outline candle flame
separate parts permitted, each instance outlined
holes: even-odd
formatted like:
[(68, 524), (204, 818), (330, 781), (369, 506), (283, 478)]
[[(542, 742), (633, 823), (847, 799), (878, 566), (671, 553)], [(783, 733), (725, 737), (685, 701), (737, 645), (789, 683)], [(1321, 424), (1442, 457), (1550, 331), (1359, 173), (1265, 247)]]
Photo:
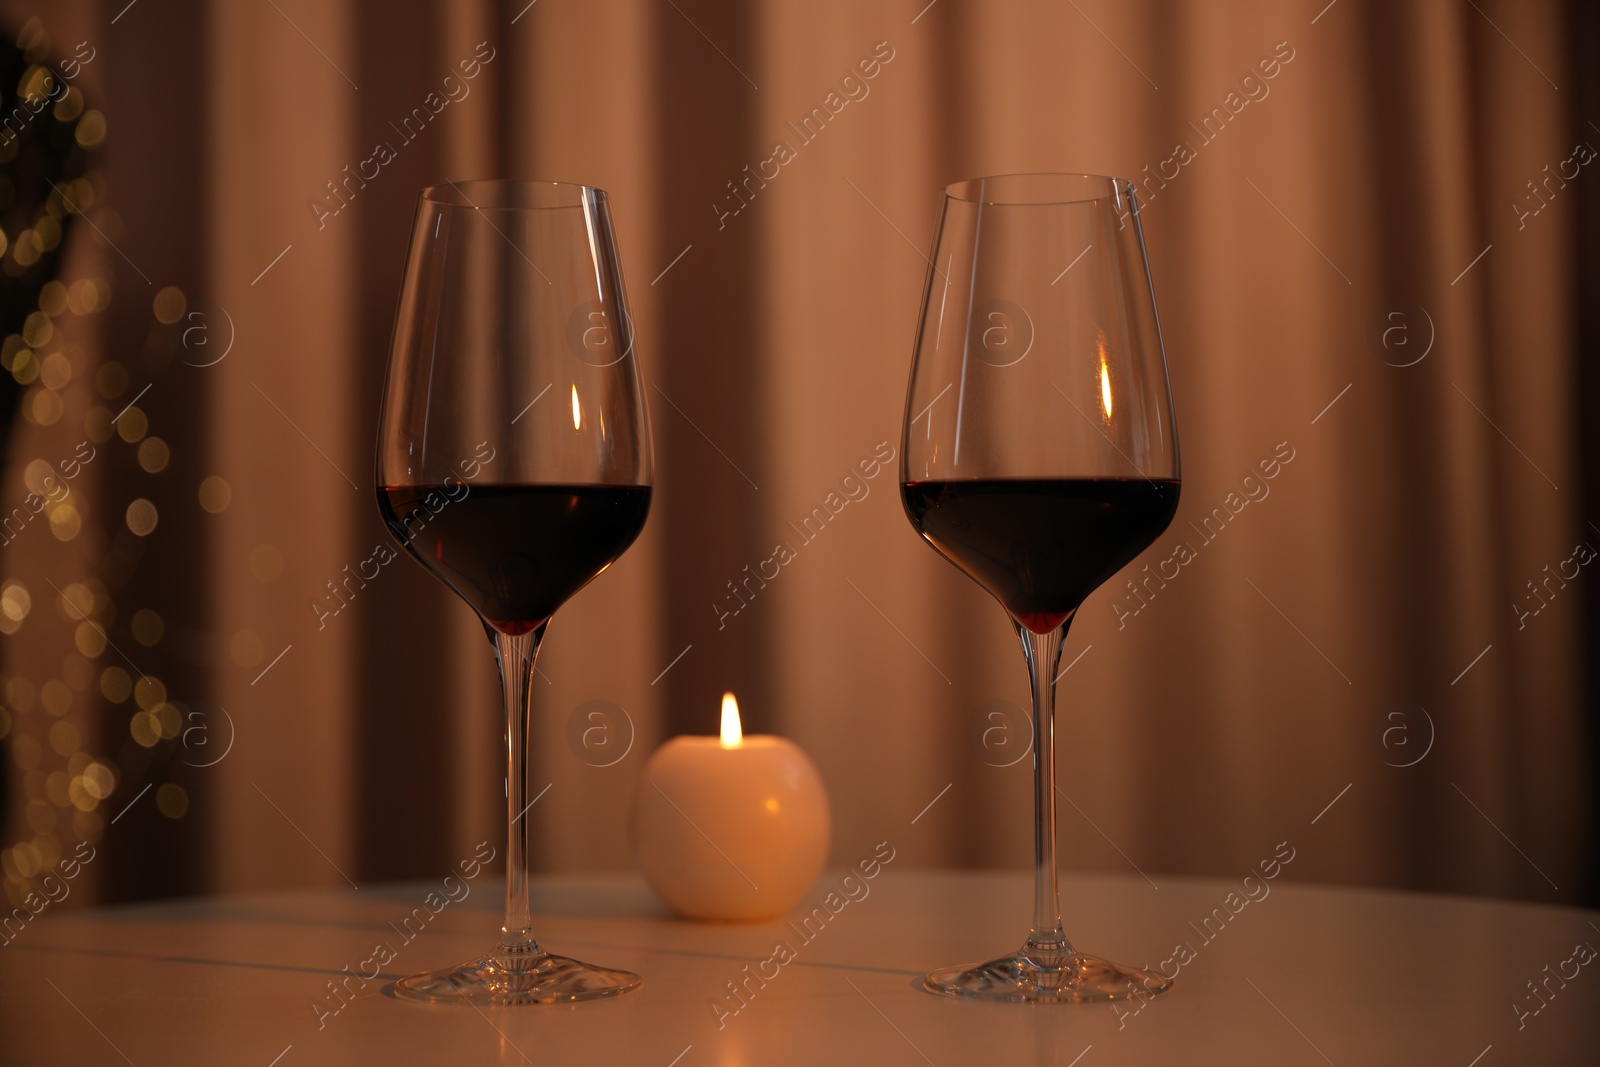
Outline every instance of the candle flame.
[(581, 413), (578, 396), (575, 383), (571, 389), (571, 405), (574, 428), (576, 430), (581, 429)]
[(1108, 420), (1112, 417), (1113, 409), (1113, 403), (1108, 362), (1103, 334), (1099, 341), (1100, 366), (1099, 370), (1102, 405), (1105, 416)]
[(725, 749), (736, 748), (742, 746), (742, 728), (737, 704), (733, 692), (724, 692), (721, 708), (721, 747)]

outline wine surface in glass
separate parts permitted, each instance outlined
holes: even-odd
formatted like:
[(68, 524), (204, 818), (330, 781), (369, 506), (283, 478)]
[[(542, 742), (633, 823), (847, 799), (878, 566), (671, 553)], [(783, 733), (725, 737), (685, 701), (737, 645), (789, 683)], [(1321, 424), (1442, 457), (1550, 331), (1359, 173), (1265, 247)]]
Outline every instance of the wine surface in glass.
[(1173, 479), (1117, 478), (1071, 478), (1067, 479), (979, 479), (914, 481), (902, 485), (903, 502), (912, 524), (931, 545), (993, 595), (1024, 626), (1036, 633), (1049, 633), (1081, 605), (1088, 595), (1146, 548), (1169, 525), (1178, 504), (1180, 483)]
[(620, 557), (642, 531), (652, 494), (648, 486), (570, 485), (459, 485), (390, 486), (378, 490), (379, 510), (413, 557), (446, 583), (495, 629), (509, 635), (525, 634), (550, 618), (561, 604)]

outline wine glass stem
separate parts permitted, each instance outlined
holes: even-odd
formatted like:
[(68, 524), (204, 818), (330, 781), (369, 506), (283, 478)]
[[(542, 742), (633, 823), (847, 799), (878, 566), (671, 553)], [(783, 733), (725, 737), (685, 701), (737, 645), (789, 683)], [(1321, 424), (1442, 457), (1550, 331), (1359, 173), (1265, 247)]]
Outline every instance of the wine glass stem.
[(514, 955), (537, 955), (543, 952), (531, 933), (527, 857), (528, 823), (528, 740), (531, 688), (538, 649), (547, 625), (543, 623), (530, 632), (513, 636), (495, 632), (494, 639), (505, 707), (507, 754), (507, 785), (506, 915), (497, 952)]
[(1021, 626), (1017, 626), (1029, 672), (1033, 705), (1033, 750), (1034, 754), (1036, 890), (1033, 927), (1028, 944), (1028, 950), (1055, 953), (1073, 951), (1063, 932), (1059, 908), (1056, 853), (1055, 754), (1054, 739), (1054, 684), (1060, 660), (1066, 627), (1065, 623), (1045, 634), (1039, 634)]

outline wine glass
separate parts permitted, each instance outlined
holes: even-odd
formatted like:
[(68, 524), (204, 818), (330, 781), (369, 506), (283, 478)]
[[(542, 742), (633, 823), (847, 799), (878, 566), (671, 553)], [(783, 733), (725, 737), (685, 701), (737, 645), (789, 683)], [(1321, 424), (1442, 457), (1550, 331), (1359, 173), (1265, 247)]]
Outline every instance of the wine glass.
[(1179, 456), (1166, 368), (1133, 186), (1125, 180), (1090, 175), (1020, 174), (961, 181), (946, 188), (934, 241), (908, 391), (901, 465), (902, 500), (911, 523), (931, 546), (1002, 603), (1020, 640), (1030, 676), (1033, 704), (1036, 890), (1033, 930), (1019, 951), (987, 962), (934, 971), (923, 982), (931, 992), (990, 1001), (1065, 1002), (1120, 999), (1163, 992), (1171, 980), (1077, 952), (1064, 935), (1059, 911), (1055, 854), (1054, 694), (1065, 631), (1085, 598), (1144, 549), (1169, 525), (1179, 499)]
[(556, 609), (618, 558), (638, 536), (647, 518), (652, 483), (650, 435), (606, 193), (594, 187), (550, 182), (470, 181), (429, 187), (420, 194), (397, 314), (380, 417), (376, 465), (378, 506), (400, 546), (473, 608), (495, 648), (502, 684), (506, 722), (508, 827), (506, 916), (497, 945), (475, 961), (398, 980), (395, 995), (412, 1000), (499, 1005), (583, 1000), (616, 995), (638, 987), (639, 976), (545, 953), (531, 933), (526, 857), (528, 792), (526, 747), (532, 677), (541, 640)]

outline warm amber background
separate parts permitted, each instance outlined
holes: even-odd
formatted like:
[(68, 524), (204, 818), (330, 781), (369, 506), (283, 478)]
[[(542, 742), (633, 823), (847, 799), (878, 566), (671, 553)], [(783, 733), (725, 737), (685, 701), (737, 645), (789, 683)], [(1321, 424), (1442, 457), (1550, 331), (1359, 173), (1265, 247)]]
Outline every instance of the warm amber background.
[[(1577, 416), (1594, 387), (1581, 293), (1594, 305), (1594, 205), (1600, 180), (1586, 169), (1521, 231), (1511, 203), (1592, 129), (1594, 22), (1576, 3), (1052, 3), (494, 2), (6, 3), (12, 29), (37, 14), (63, 56), (87, 39), (98, 51), (79, 82), (110, 123), (101, 163), (109, 194), (77, 234), (68, 274), (112, 279), (110, 307), (61, 324), (81, 350), (59, 423), (23, 426), (11, 446), (3, 500), (20, 500), (27, 461), (58, 456), (134, 398), (174, 458), (160, 475), (139, 470), (134, 445), (111, 436), (75, 491), (85, 530), (69, 542), (35, 529), (0, 556), (34, 607), (2, 652), (10, 684), (8, 845), (43, 860), (86, 836), (104, 851), (85, 899), (335, 885), (434, 873), (502, 833), (497, 698), (489, 651), (469, 613), (417, 567), (397, 562), (320, 632), (311, 602), (385, 537), (370, 491), (377, 394), (416, 189), (447, 178), (511, 176), (595, 183), (612, 193), (654, 420), (659, 485), (649, 527), (632, 552), (563, 611), (544, 648), (535, 746), (537, 865), (575, 870), (625, 867), (628, 799), (646, 754), (667, 734), (712, 731), (721, 690), (737, 691), (752, 729), (791, 735), (814, 755), (835, 801), (834, 862), (847, 864), (888, 838), (908, 865), (1025, 865), (1029, 860), (1028, 764), (991, 768), (970, 738), (982, 705), (1027, 699), (1022, 664), (1000, 610), (914, 538), (887, 472), (721, 631), (712, 604), (881, 440), (897, 445), (907, 367), (939, 187), (975, 174), (1074, 169), (1140, 177), (1283, 40), (1295, 58), (1149, 205), (1146, 224), (1183, 439), (1184, 505), (1152, 563), (1282, 441), (1296, 458), (1150, 607), (1118, 631), (1109, 588), (1092, 598), (1069, 636), (1061, 731), (1063, 865), (1074, 869), (1233, 876), (1291, 841), (1293, 878), (1573, 902), (1596, 899), (1589, 571), (1519, 632), (1511, 602), (1595, 528), (1593, 446)], [(110, 666), (158, 678), (184, 710), (226, 708), (237, 737), (220, 763), (175, 738), (145, 749), (129, 735), (136, 704), (102, 699), (96, 679)], [(348, 207), (319, 226), (308, 202), (357, 161), (483, 40), (496, 58)], [(895, 57), (814, 143), (721, 229), (713, 203), (881, 40)], [(589, 766), (566, 743), (570, 716), (596, 698), (625, 708), (638, 739), (614, 767)], [(1425, 307), (1437, 340), (1414, 367), (1386, 365), (1372, 325), (1402, 303)], [(1438, 734), (1426, 758), (1404, 769), (1380, 741), (1396, 701), (1425, 707)], [(91, 758), (116, 767), (116, 791), (86, 814), (48, 801), (49, 774), (80, 775)], [(78, 582), (115, 647), (88, 658), (73, 643), (79, 620), (53, 590)], [(171, 284), (204, 319), (212, 349), (154, 319), (154, 295)], [(135, 539), (122, 518), (136, 496), (156, 503), (160, 526)], [(148, 648), (128, 628), (141, 607), (163, 615), (165, 636)], [(142, 788), (178, 783), (188, 810), (170, 819)], [(210, 515), (196, 496), (209, 475), (231, 486), (228, 508)], [(126, 389), (96, 393), (96, 367), (124, 365)], [(36, 696), (54, 678), (72, 691), (59, 715)], [(73, 723), (77, 744), (49, 742), (55, 719)]]

